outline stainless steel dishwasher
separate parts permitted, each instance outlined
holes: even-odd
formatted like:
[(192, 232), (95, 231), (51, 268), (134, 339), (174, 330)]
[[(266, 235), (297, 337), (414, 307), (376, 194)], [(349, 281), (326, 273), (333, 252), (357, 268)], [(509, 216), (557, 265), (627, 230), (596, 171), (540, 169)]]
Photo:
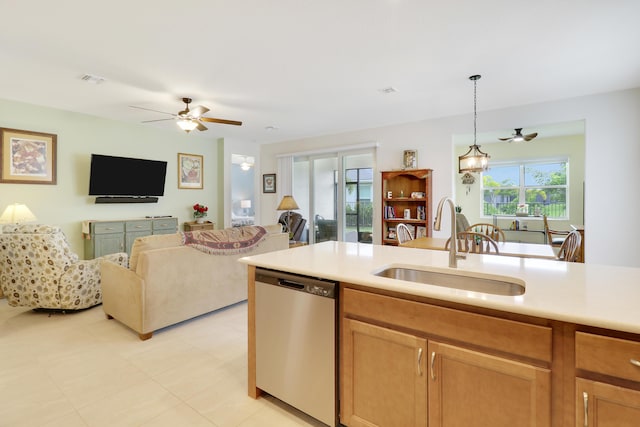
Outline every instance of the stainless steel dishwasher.
[(336, 282), (257, 268), (255, 288), (256, 356), (256, 386), (262, 390), (332, 427), (337, 424), (336, 362), (337, 358), (336, 343)]

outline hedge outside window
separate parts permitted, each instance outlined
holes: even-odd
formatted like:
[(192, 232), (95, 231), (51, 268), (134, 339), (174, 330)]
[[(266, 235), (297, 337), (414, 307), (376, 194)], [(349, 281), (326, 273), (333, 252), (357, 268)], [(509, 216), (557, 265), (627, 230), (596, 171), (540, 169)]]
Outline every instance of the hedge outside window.
[(568, 170), (569, 166), (567, 159), (530, 162), (519, 162), (496, 164), (482, 174), (482, 211), (484, 216), (501, 215), (515, 215), (517, 211), (522, 214), (523, 208), (528, 215), (539, 216), (546, 215), (551, 218), (569, 218), (569, 209), (568, 205), (569, 195)]

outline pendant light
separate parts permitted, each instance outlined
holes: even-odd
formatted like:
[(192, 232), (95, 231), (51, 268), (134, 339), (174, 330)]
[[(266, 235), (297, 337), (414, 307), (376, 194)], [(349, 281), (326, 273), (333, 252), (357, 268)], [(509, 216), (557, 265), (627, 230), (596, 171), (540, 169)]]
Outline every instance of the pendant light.
[(468, 78), (474, 82), (474, 144), (469, 147), (469, 151), (463, 155), (459, 157), (459, 173), (472, 172), (480, 172), (488, 168), (488, 160), (490, 156), (480, 150), (480, 146), (476, 144), (477, 138), (477, 128), (476, 124), (477, 120), (477, 101), (476, 88), (477, 82), (481, 77), (481, 75), (473, 75)]

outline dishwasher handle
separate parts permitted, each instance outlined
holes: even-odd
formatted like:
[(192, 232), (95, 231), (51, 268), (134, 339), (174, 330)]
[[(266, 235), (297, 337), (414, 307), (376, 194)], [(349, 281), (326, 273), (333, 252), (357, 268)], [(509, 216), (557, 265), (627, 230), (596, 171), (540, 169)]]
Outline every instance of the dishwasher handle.
[(278, 284), (281, 286), (295, 289), (299, 290), (303, 290), (305, 289), (305, 285), (301, 283), (296, 282), (289, 280), (283, 279), (279, 279)]

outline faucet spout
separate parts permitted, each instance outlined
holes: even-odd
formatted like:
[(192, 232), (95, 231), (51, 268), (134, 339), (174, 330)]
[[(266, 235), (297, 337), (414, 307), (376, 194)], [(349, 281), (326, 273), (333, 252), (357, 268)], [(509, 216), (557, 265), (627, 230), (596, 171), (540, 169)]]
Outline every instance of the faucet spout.
[(440, 231), (441, 227), (442, 211), (446, 202), (449, 206), (451, 214), (451, 233), (449, 249), (449, 268), (457, 268), (457, 259), (466, 259), (466, 255), (460, 254), (457, 253), (456, 219), (455, 209), (455, 205), (452, 199), (448, 197), (443, 197), (439, 202), (437, 209), (434, 227), (435, 230)]

